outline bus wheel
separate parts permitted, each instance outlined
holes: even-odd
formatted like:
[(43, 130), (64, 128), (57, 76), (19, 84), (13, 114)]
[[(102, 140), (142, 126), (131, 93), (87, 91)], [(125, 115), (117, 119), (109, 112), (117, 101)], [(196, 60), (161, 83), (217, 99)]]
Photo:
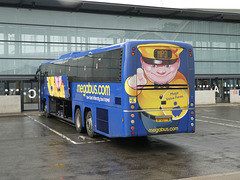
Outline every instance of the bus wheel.
[(45, 102), (44, 109), (44, 114), (46, 118), (49, 118), (50, 116), (48, 112), (46, 111), (48, 111), (47, 102)]
[(82, 119), (81, 110), (78, 108), (77, 107), (75, 114), (75, 127), (78, 133), (81, 133), (83, 130), (82, 123)]
[(96, 135), (93, 130), (93, 123), (92, 112), (90, 111), (88, 111), (86, 118), (86, 128), (88, 136), (92, 138)]

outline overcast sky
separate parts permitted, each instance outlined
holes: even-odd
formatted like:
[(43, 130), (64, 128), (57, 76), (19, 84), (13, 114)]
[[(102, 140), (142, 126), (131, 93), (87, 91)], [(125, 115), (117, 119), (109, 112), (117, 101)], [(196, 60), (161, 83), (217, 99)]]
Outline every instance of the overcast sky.
[(240, 0), (86, 0), (88, 1), (107, 2), (113, 3), (128, 4), (138, 5), (151, 6), (160, 7), (179, 8), (195, 8), (214, 9), (240, 9)]

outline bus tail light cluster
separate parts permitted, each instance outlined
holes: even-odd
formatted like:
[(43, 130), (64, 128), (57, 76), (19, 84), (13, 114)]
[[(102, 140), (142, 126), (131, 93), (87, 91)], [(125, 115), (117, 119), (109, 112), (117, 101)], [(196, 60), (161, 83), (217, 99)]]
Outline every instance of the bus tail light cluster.
[(192, 51), (193, 50), (189, 49), (189, 56), (192, 57)]
[(135, 128), (134, 124), (135, 126), (135, 119), (134, 121), (135, 115), (133, 112), (130, 116), (131, 116), (131, 122), (130, 120), (131, 126), (130, 128), (132, 132), (131, 133), (132, 135), (136, 134), (134, 132)]
[[(196, 131), (195, 130), (195, 120), (194, 122), (195, 118), (194, 119), (195, 115), (195, 111), (193, 110), (190, 111), (190, 116), (191, 124), (192, 132)], [(195, 107), (194, 106), (194, 103), (190, 103), (191, 108)]]
[[(132, 52), (131, 55), (134, 56), (135, 54), (135, 52)], [(135, 47), (134, 48), (133, 46), (132, 51), (135, 51)]]

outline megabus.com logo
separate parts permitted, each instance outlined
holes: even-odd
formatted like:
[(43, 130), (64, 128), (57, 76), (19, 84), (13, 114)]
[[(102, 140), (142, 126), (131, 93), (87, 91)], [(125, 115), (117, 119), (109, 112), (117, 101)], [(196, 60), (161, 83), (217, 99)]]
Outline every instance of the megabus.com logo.
[(110, 86), (108, 85), (92, 85), (89, 83), (87, 84), (78, 84), (77, 87), (77, 91), (78, 93), (82, 93), (84, 97), (86, 94), (101, 95), (110, 96)]

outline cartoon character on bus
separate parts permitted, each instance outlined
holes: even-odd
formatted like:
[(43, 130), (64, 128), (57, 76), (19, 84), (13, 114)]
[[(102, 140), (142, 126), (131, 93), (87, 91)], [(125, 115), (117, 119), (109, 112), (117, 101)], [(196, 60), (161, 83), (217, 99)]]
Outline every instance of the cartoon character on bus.
[(188, 83), (184, 75), (178, 71), (181, 63), (180, 54), (184, 49), (174, 44), (156, 43), (158, 44), (143, 44), (136, 46), (141, 54), (140, 60), (141, 64), (141, 67), (137, 69), (137, 73), (132, 76), (128, 77), (125, 83), (125, 89), (128, 94), (133, 97), (135, 96), (137, 100), (139, 107), (139, 115), (144, 125), (146, 130), (151, 134), (157, 134), (159, 129), (163, 129), (171, 130), (170, 126), (176, 131), (181, 118), (187, 113), (188, 102), (189, 96), (189, 90)]

